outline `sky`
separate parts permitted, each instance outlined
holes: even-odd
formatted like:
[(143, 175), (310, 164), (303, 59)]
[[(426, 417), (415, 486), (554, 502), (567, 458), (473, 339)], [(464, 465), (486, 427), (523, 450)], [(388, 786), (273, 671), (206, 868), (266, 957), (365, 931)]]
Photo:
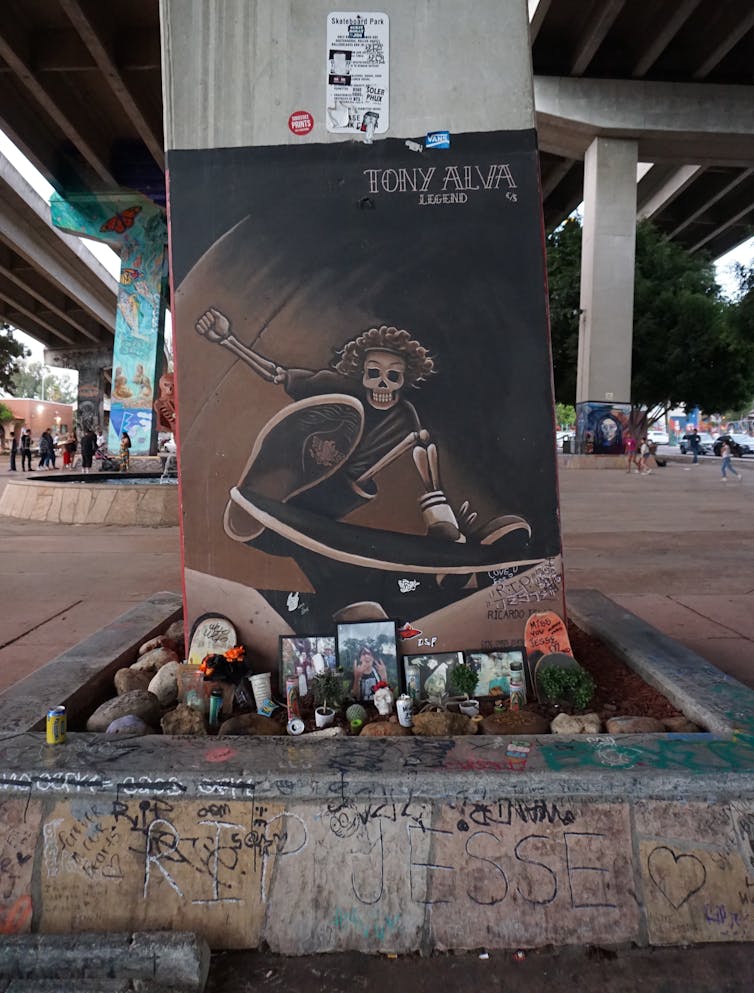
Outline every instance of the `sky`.
[[(731, 298), (735, 295), (737, 284), (735, 277), (735, 266), (739, 264), (750, 266), (754, 263), (754, 239), (753, 237), (717, 260), (716, 265), (717, 279), (724, 293)], [(47, 201), (54, 189), (4, 133), (0, 130), (0, 150), (38, 193)], [(83, 246), (91, 252), (117, 280), (120, 276), (120, 260), (118, 255), (105, 244), (89, 239), (80, 239)], [(30, 349), (32, 360), (44, 361), (44, 347), (34, 339), (20, 331), (16, 331), (14, 335)], [(49, 367), (57, 374), (74, 382), (77, 380), (77, 373), (66, 370)], [(172, 323), (170, 311), (166, 315), (166, 335), (172, 335)], [(579, 206), (577, 213), (582, 210)]]

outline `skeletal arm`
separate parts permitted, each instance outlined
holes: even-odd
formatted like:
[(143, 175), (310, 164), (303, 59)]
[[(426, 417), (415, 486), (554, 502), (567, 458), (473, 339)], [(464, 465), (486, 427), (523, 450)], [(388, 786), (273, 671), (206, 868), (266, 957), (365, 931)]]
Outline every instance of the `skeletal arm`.
[(211, 342), (219, 344), (227, 349), (243, 361), (258, 375), (267, 381), (278, 384), (284, 382), (286, 377), (286, 368), (277, 364), (257, 353), (237, 339), (231, 329), (230, 320), (216, 308), (210, 308), (196, 321), (195, 328), (197, 332)]

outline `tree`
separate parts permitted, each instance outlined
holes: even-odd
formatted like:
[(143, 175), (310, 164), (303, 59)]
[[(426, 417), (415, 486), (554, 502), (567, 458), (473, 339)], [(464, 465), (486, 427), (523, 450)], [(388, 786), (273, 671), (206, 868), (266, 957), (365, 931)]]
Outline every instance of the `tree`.
[(67, 380), (46, 371), (46, 367), (41, 361), (23, 362), (13, 377), (13, 389), (17, 396), (47, 400), (60, 403), (73, 403), (76, 399), (76, 392)]
[(10, 325), (0, 323), (0, 388), (12, 391), (12, 380), (19, 367), (19, 360), (29, 354), (26, 348), (14, 338)]
[[(704, 256), (690, 255), (646, 220), (637, 226), (633, 334), (631, 397), (634, 407), (647, 407), (653, 420), (675, 405), (698, 406), (707, 413), (741, 405), (754, 394), (754, 298), (749, 301), (750, 311), (742, 300), (733, 305), (724, 298), (715, 280), (712, 265)], [(578, 306), (574, 302), (579, 286), (581, 225), (573, 219), (548, 238), (548, 270), (550, 278), (553, 354), (557, 400), (572, 402), (574, 398), (579, 325)]]

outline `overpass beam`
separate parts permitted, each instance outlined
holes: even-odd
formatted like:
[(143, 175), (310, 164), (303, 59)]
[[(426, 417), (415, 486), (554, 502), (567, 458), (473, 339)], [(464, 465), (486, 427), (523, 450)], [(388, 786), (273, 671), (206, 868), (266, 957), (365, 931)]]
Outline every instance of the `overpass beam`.
[(636, 213), (636, 175), (638, 151), (637, 141), (597, 137), (590, 145), (585, 155), (584, 206), (581, 276), (581, 306), (577, 384), (577, 445), (579, 451), (598, 454), (622, 451), (622, 426), (627, 425), (631, 407), (630, 400)]

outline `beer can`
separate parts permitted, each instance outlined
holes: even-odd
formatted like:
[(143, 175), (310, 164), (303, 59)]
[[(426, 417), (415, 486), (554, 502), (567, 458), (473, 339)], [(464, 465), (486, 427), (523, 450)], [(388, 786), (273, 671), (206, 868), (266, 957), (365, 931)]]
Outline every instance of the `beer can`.
[(396, 710), (399, 724), (404, 727), (411, 727), (413, 724), (413, 699), (407, 694), (403, 694), (396, 700)]
[(209, 700), (209, 709), (208, 718), (209, 726), (214, 728), (219, 726), (221, 720), (224, 696), (222, 688), (217, 687), (212, 689)]
[(46, 740), (48, 744), (59, 744), (64, 742), (66, 738), (67, 722), (66, 710), (64, 706), (58, 706), (48, 711), (46, 721)]
[(289, 721), (293, 718), (300, 717), (299, 696), (299, 678), (296, 676), (290, 676), (286, 678), (286, 703)]

